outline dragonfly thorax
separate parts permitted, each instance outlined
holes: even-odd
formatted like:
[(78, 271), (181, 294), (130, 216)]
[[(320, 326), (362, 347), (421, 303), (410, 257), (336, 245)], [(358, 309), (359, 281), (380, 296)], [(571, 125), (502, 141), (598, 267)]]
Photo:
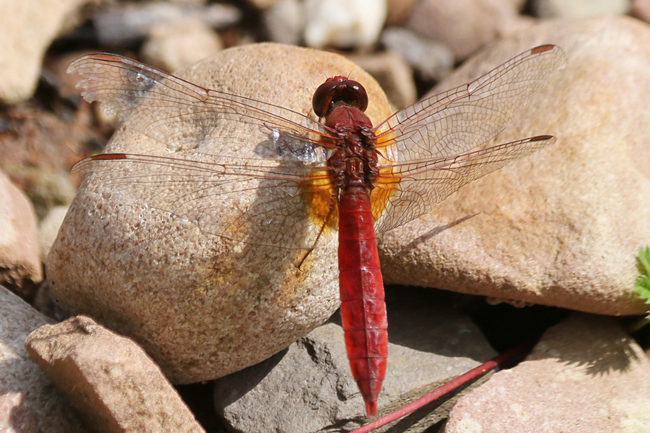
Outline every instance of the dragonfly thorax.
[(327, 165), (333, 169), (333, 180), (336, 187), (340, 189), (345, 189), (353, 186), (362, 187), (370, 192), (379, 173), (378, 166), (378, 154), (375, 148), (372, 131), (370, 128), (357, 126), (353, 127), (338, 126), (337, 130), (339, 135), (337, 142), (337, 149), (327, 161)]

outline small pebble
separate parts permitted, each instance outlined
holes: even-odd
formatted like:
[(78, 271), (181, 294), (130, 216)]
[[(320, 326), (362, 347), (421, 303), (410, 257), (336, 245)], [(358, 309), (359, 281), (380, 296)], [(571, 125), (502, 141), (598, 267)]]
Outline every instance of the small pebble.
[(266, 9), (263, 13), (263, 21), (265, 25), (267, 34), (270, 40), (278, 43), (293, 44), (297, 45), (301, 41), (305, 26), (305, 10), (304, 3), (297, 0), (283, 0)]
[(358, 47), (362, 48), (371, 46), (376, 42), (385, 21), (387, 8), (386, 0), (307, 0), (306, 4), (307, 16), (307, 21), (305, 33), (305, 41), (308, 46), (314, 48), (322, 48), (328, 46), (340, 48)]
[(397, 109), (401, 109), (416, 102), (417, 92), (413, 77), (413, 71), (403, 58), (395, 52), (389, 51), (371, 55), (361, 55), (348, 58), (356, 63), (373, 76), (378, 81), (392, 105)]
[(141, 53), (145, 62), (169, 72), (173, 72), (219, 52), (224, 47), (218, 34), (199, 20), (188, 20), (183, 22), (171, 25), (160, 25), (153, 28), (150, 37), (144, 45)]
[(166, 23), (170, 24), (191, 19), (196, 19), (201, 21), (206, 25), (212, 28), (222, 28), (238, 22), (242, 16), (237, 8), (227, 5), (216, 4), (208, 6), (186, 5), (182, 6), (163, 3), (149, 3), (147, 4), (129, 4), (125, 6), (116, 7), (96, 14), (94, 18), (94, 23), (100, 42), (105, 45), (122, 45), (145, 38), (155, 26)]
[(381, 36), (381, 41), (386, 48), (398, 54), (412, 67), (416, 70), (421, 78), (426, 81), (438, 81), (449, 73), (453, 67), (454, 62), (454, 58), (453, 54), (449, 48), (440, 42), (425, 39), (420, 37), (413, 32), (402, 28), (393, 27), (385, 30)]

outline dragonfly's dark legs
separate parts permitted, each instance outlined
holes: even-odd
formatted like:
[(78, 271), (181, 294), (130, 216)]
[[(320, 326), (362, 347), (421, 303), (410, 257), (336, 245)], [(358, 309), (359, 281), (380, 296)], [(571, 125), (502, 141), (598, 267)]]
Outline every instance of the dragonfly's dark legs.
[(339, 189), (336, 187), (334, 192), (331, 196), (328, 213), (326, 218), (324, 219), (317, 236), (313, 244), (305, 254), (298, 264), (296, 268), (300, 269), (304, 262), (314, 249), (318, 243), (325, 229), (329, 223), (335, 211), (336, 203), (338, 199), (339, 193)]

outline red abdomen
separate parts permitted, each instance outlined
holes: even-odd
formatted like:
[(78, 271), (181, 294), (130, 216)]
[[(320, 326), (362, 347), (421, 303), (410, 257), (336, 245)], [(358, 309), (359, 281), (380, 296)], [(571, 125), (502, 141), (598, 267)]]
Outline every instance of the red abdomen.
[(351, 187), (342, 192), (339, 203), (339, 256), (341, 311), (342, 323), (345, 334), (346, 347), (353, 375), (364, 398), (368, 415), (377, 415), (377, 398), (385, 376), (387, 351), (387, 322), (383, 283), (381, 273), (369, 196), (363, 187)]

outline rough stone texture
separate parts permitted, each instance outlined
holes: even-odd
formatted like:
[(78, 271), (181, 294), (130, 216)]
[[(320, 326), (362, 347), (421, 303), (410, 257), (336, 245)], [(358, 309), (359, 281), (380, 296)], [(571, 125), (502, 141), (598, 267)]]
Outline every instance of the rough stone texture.
[(38, 327), (49, 323), (49, 319), (39, 313), (21, 299), (0, 285), (0, 431), (8, 433), (71, 433), (87, 431), (78, 420), (71, 407), (42, 371), (29, 358), (24, 346), (24, 342), (29, 333)]
[(0, 102), (8, 104), (14, 104), (27, 99), (31, 96), (36, 86), (41, 68), (42, 57), (49, 45), (61, 30), (67, 17), (88, 0), (24, 0), (20, 1), (0, 1), (0, 29), (2, 27), (3, 41), (0, 45)]
[(0, 283), (8, 283), (20, 291), (27, 280), (37, 283), (42, 280), (42, 271), (39, 256), (39, 245), (37, 235), (37, 225), (33, 207), (23, 192), (13, 184), (4, 174), (0, 171), (0, 231)]
[(495, 141), (502, 143), (534, 135), (549, 134), (559, 137), (556, 144), (462, 188), (428, 215), (384, 235), (381, 258), (385, 281), (390, 283), (413, 284), (530, 303), (557, 306), (588, 312), (615, 315), (644, 313), (647, 307), (634, 293), (633, 282), (638, 274), (635, 259), (640, 247), (650, 243), (650, 177), (647, 169), (650, 165), (650, 110), (645, 93), (638, 89), (650, 88), (650, 27), (632, 18), (593, 18), (549, 21), (495, 45), (462, 67), (435, 90), (443, 90), (465, 83), (530, 47), (551, 42), (561, 45), (568, 57), (568, 66), (552, 75), (544, 89), (530, 100), (527, 106)]
[(630, 11), (632, 2), (631, 0), (574, 0), (570, 1), (562, 0), (536, 0), (532, 2), (532, 8), (536, 15), (542, 18), (574, 18), (591, 16), (614, 15), (625, 15)]
[[(237, 194), (211, 196), (202, 200), (188, 200), (188, 191), (197, 191), (197, 184), (172, 185), (160, 181), (157, 188), (137, 177), (160, 174), (160, 166), (140, 164), (132, 171), (118, 163), (110, 165), (111, 171), (101, 171), (86, 178), (66, 218), (48, 258), (48, 271), (53, 293), (63, 307), (76, 314), (85, 313), (139, 342), (174, 383), (187, 383), (213, 379), (263, 361), (324, 322), (338, 307), (338, 291), (335, 236), (327, 231), (299, 269), (297, 265), (304, 257), (304, 250), (283, 248), (300, 244), (315, 233), (311, 225), (307, 228), (302, 201), (295, 210), (297, 220), (279, 231), (286, 236), (274, 247), (265, 247), (254, 241), (276, 231), (260, 230), (263, 221), (253, 220), (247, 232), (231, 231), (245, 221), (247, 207), (285, 198), (285, 188), (264, 189), (265, 184), (255, 180), (245, 192), (236, 184)], [(197, 83), (278, 104), (313, 118), (310, 98), (325, 76), (349, 73), (367, 88), (370, 98), (369, 116), (375, 123), (391, 114), (389, 106), (377, 83), (357, 66), (337, 55), (281, 45), (261, 44), (228, 50), (185, 71), (182, 76)], [(229, 163), (236, 157), (245, 158), (270, 141), (258, 124), (226, 123), (232, 130), (217, 131), (200, 151), (172, 149), (126, 127), (114, 136), (106, 151), (124, 151), (163, 156), (174, 150), (177, 158), (199, 158), (205, 153), (221, 153)], [(169, 129), (175, 118), (169, 117), (159, 127), (166, 138), (182, 131)], [(241, 244), (211, 233), (225, 233), (249, 241)], [(155, 115), (165, 116), (164, 108), (153, 108)], [(191, 123), (185, 123), (189, 134), (196, 132)], [(165, 201), (161, 194), (178, 194)], [(215, 203), (221, 196), (231, 201)]]
[[(316, 329), (281, 353), (260, 364), (215, 381), (215, 403), (218, 411), (232, 431), (251, 432), (275, 432), (282, 431), (296, 433), (330, 431), (349, 431), (367, 422), (362, 398), (351, 375), (344, 344), (343, 331), (339, 323), (337, 314), (333, 321)], [(389, 324), (389, 345), (387, 374), (378, 402), (380, 416), (411, 402), (454, 377), (467, 371), (495, 356), (478, 329), (467, 317), (453, 311), (450, 306), (430, 291), (401, 288), (388, 292), (387, 301)], [(399, 421), (396, 431), (421, 432), (446, 417), (456, 399), (451, 399), (433, 410), (429, 407), (424, 415), (418, 413)]]
[(167, 71), (172, 72), (191, 65), (196, 62), (219, 52), (222, 48), (222, 43), (219, 35), (199, 20), (188, 20), (172, 25), (165, 25), (153, 28), (147, 41), (142, 48), (142, 55), (145, 62)]
[(137, 344), (102, 327), (88, 317), (78, 316), (55, 325), (43, 326), (30, 334), (25, 343), (29, 355), (47, 374), (56, 385), (79, 410), (88, 426), (92, 426), (93, 432), (204, 432), (180, 397), (155, 364)]
[(514, 27), (512, 22), (520, 19), (517, 13), (517, 6), (510, 1), (494, 0), (457, 0), (453, 1), (441, 0), (422, 0), (416, 4), (405, 26), (414, 31), (420, 36), (441, 42), (450, 48), (454, 54), (456, 60), (464, 59), (498, 37), (502, 30)]
[(472, 432), (493, 433), (508, 431), (524, 433), (569, 432), (576, 433), (650, 432), (650, 361), (638, 345), (611, 319), (577, 313), (566, 321), (548, 330), (526, 360), (510, 370), (501, 371), (492, 376), (486, 384), (461, 398), (452, 410), (445, 429), (445, 433), (465, 433)]
[(385, 0), (311, 0), (306, 3), (306, 22), (304, 38), (307, 46), (315, 48), (333, 47), (342, 48), (366, 48), (372, 46), (376, 41), (385, 22), (387, 5)]

